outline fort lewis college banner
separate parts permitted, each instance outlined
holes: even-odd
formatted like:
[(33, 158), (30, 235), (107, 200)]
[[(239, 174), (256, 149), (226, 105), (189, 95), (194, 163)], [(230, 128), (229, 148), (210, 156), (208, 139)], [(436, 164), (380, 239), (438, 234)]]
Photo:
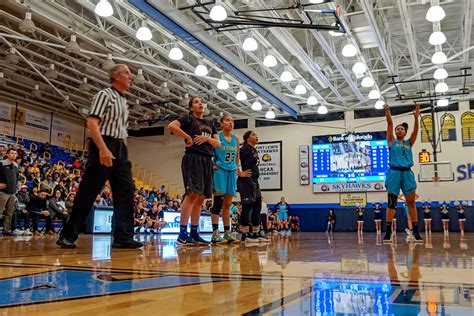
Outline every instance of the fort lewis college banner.
[(256, 145), (256, 149), (258, 150), (259, 154), (260, 162), (259, 166), (260, 176), (259, 181), (260, 187), (262, 191), (278, 191), (282, 190), (282, 141), (276, 141), (274, 142), (262, 142)]

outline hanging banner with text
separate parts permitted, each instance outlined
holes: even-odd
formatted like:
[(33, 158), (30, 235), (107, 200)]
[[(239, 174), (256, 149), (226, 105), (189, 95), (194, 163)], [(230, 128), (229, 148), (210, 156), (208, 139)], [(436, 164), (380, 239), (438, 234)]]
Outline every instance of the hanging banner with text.
[(26, 110), (25, 126), (40, 129), (45, 131), (49, 131), (50, 130), (51, 120), (50, 114), (37, 112), (30, 110)]
[(278, 191), (282, 190), (282, 141), (277, 141), (275, 142), (263, 142), (256, 145), (256, 149), (258, 150), (260, 162), (259, 166), (260, 176), (259, 181), (260, 187), (262, 191)]
[(366, 192), (360, 193), (341, 193), (339, 194), (340, 206), (359, 206), (357, 205), (365, 206), (367, 203), (367, 194)]
[(0, 102), (0, 121), (9, 122), (11, 121), (11, 110), (12, 106), (9, 104), (4, 103)]
[(453, 114), (447, 113), (442, 116), (440, 120), (441, 132), (442, 141), (456, 141), (457, 137), (456, 132), (456, 127), (455, 118)]
[(462, 136), (462, 145), (463, 147), (474, 146), (474, 112), (469, 111), (462, 114), (461, 118)]
[(425, 115), (421, 117), (421, 142), (424, 143), (430, 143), (432, 139), (433, 128), (433, 124), (431, 115)]

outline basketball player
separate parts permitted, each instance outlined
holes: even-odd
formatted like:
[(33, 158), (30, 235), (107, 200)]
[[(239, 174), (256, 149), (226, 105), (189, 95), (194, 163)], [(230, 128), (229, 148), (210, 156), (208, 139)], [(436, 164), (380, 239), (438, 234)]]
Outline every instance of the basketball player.
[[(252, 131), (247, 131), (243, 136), (244, 142), (240, 149), (240, 154), (241, 170), (238, 171), (237, 187), (241, 197), (242, 209), (240, 220), (241, 230), (241, 241), (248, 243), (256, 243), (260, 241), (268, 241), (262, 229), (260, 231), (260, 214), (262, 203), (262, 197), (258, 181), (259, 177), (259, 154), (255, 147), (258, 142), (258, 137), (256, 133)], [(250, 232), (250, 226), (251, 224), (252, 232)]]
[[(190, 112), (169, 124), (168, 127), (171, 132), (177, 136), (185, 139), (185, 154), (183, 157), (181, 166), (186, 196), (181, 206), (180, 227), (180, 232), (177, 241), (177, 245), (208, 245), (209, 242), (201, 238), (198, 232), (198, 228), (201, 209), (204, 199), (212, 197), (213, 167), (212, 159), (214, 155), (214, 148), (220, 146), (217, 132), (213, 123), (203, 118), (204, 117), (205, 105), (200, 97), (192, 97), (188, 104)], [(191, 215), (191, 232), (188, 236), (187, 227), (190, 215)]]
[[(239, 138), (232, 132), (234, 125), (233, 117), (229, 115), (224, 115), (220, 120), (222, 131), (218, 133), (220, 146), (215, 148), (214, 169), (213, 179), (214, 181), (214, 201), (211, 210), (211, 216), (213, 232), (211, 239), (212, 243), (236, 243), (240, 241), (232, 237), (230, 226), (230, 207), (232, 200), (236, 193), (237, 169), (237, 164), (239, 160)], [(224, 237), (221, 236), (218, 227), (219, 216), (222, 209), (222, 219), (224, 226)]]
[[(408, 203), (403, 203), (403, 204), (405, 215), (407, 219), (407, 227), (405, 230), (407, 234), (407, 242), (413, 240), (412, 227), (412, 222), (409, 214), (409, 210), (407, 204)], [(405, 202), (405, 198), (403, 194), (400, 194), (398, 198), (400, 200)], [(415, 200), (418, 200), (419, 197), (416, 193), (415, 196)]]
[(464, 236), (464, 228), (466, 219), (465, 215), (465, 211), (464, 207), (467, 206), (467, 201), (460, 202), (456, 201), (455, 204), (458, 215), (458, 218), (461, 236)]
[(275, 205), (275, 209), (278, 215), (278, 231), (280, 231), (282, 235), (289, 235), (292, 233), (291, 232), (288, 227), (288, 212), (290, 208), (288, 204), (285, 200), (285, 197), (281, 197), (281, 200)]
[[(386, 233), (384, 237), (384, 243), (392, 243), (392, 223), (395, 213), (398, 196), (401, 189), (405, 197), (413, 227), (413, 235), (416, 242), (423, 242), (418, 229), (418, 216), (415, 204), (416, 190), (416, 183), (413, 171), (410, 169), (413, 165), (413, 156), (412, 149), (417, 137), (419, 125), (419, 120), (420, 108), (417, 104), (413, 113), (415, 119), (414, 127), (409, 140), (405, 140), (408, 130), (408, 124), (404, 123), (397, 125), (394, 130), (394, 127), (389, 106), (385, 104), (385, 111), (387, 123), (387, 139), (389, 148), (390, 162), (390, 168), (387, 172), (386, 177), (386, 185), (388, 193), (388, 199)], [(395, 137), (393, 132), (395, 129)]]
[(358, 234), (362, 234), (363, 233), (364, 215), (364, 208), (360, 205), (358, 205), (356, 209), (357, 217), (358, 215), (357, 222)]
[(430, 201), (425, 201), (423, 204), (422, 209), (423, 209), (425, 228), (425, 233), (430, 234), (431, 234), (431, 224), (432, 220), (431, 213), (431, 206)]
[(449, 220), (450, 222), (449, 215), (449, 206), (447, 202), (446, 201), (442, 201), (440, 208), (441, 213), (442, 217), (442, 221), (443, 229), (445, 235), (449, 235)]
[(374, 206), (374, 218), (375, 226), (377, 234), (380, 234), (381, 232), (382, 210), (381, 204), (377, 202)]

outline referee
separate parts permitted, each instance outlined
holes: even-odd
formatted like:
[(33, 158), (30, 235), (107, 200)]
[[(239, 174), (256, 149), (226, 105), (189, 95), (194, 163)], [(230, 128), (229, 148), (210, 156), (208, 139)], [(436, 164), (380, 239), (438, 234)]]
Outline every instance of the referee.
[(92, 140), (89, 146), (89, 155), (84, 174), (68, 221), (63, 228), (57, 243), (61, 248), (76, 248), (75, 242), (82, 226), (91, 210), (95, 199), (108, 179), (113, 190), (114, 207), (113, 248), (139, 248), (144, 244), (133, 240), (133, 220), (134, 205), (133, 201), (134, 187), (131, 170), (131, 163), (128, 158), (128, 151), (125, 141), (127, 137), (128, 104), (123, 93), (131, 86), (132, 75), (128, 67), (122, 64), (118, 64), (109, 70), (109, 76), (111, 87), (99, 91), (93, 99), (90, 113), (87, 119), (87, 124)]

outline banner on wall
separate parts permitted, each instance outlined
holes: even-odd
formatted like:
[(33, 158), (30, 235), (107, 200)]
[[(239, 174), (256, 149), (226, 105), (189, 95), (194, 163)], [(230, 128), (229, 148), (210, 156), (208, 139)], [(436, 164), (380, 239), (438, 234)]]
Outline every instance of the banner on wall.
[(456, 127), (455, 118), (453, 114), (447, 113), (442, 116), (440, 120), (441, 132), (442, 141), (456, 141), (457, 137), (456, 132)]
[(347, 183), (343, 182), (339, 183), (313, 183), (313, 193), (327, 193), (350, 192), (378, 192), (385, 191), (385, 185), (383, 181), (376, 181), (372, 182), (355, 182)]
[(31, 110), (27, 110), (26, 112), (25, 121), (25, 126), (26, 126), (39, 129), (46, 131), (50, 131), (51, 119), (50, 114), (36, 112)]
[(20, 108), (16, 108), (16, 110), (11, 111), (11, 121), (16, 121), (16, 124), (19, 125), (25, 125), (26, 110)]
[(12, 106), (8, 104), (0, 102), (0, 121), (9, 122), (11, 122), (11, 112)]
[(474, 146), (474, 112), (469, 111), (464, 113), (463, 113), (461, 117), (462, 137), (462, 145), (463, 147)]
[(300, 177), (300, 184), (303, 185), (309, 185), (310, 181), (309, 172), (309, 146), (307, 145), (300, 145), (299, 148), (299, 157)]
[(260, 187), (262, 191), (278, 191), (282, 190), (282, 141), (277, 141), (275, 142), (263, 142), (256, 145), (256, 149), (258, 150), (260, 159), (259, 168), (260, 176), (259, 181)]
[(341, 193), (339, 194), (340, 206), (359, 206), (357, 205), (365, 206), (367, 203), (367, 193), (365, 192), (363, 192), (358, 193)]
[(421, 118), (421, 142), (424, 143), (430, 143), (432, 139), (433, 128), (433, 124), (431, 115), (423, 115)]

